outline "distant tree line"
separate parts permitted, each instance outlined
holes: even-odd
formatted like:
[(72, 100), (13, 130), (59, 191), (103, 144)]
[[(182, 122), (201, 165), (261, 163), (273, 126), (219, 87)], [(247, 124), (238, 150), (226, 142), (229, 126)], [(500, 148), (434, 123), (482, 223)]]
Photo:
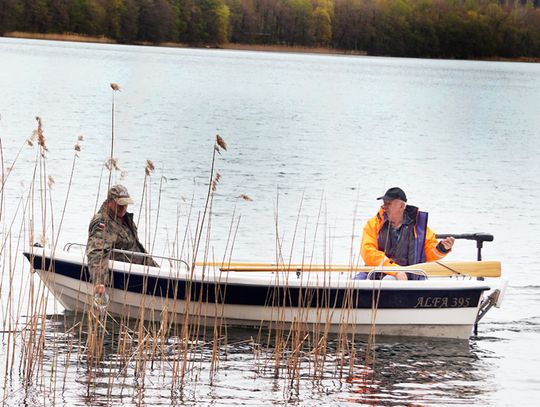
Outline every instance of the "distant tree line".
[(113, 0), (0, 0), (0, 34), (10, 31), (21, 31), (37, 33), (72, 33), (95, 36), (105, 36), (123, 43), (151, 43), (174, 42), (196, 45), (220, 45), (228, 42), (252, 44), (304, 46), (311, 47), (321, 46), (345, 50), (364, 51), (371, 55), (448, 58), (519, 57), (540, 57), (540, 0)]

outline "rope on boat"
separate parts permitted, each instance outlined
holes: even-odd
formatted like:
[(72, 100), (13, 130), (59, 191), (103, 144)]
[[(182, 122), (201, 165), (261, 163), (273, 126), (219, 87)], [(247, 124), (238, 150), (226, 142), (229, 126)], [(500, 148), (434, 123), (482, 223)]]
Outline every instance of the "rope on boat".
[(465, 275), (443, 263), (439, 261), (435, 261), (435, 263), (452, 272), (459, 276), (465, 276)]

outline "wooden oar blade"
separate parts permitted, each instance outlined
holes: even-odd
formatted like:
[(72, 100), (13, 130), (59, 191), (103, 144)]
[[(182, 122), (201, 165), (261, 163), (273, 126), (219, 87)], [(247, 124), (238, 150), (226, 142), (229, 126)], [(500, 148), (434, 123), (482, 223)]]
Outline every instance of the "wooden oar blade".
[(430, 276), (446, 276), (463, 275), (475, 277), (483, 277), (496, 278), (501, 276), (501, 265), (500, 261), (482, 261), (460, 262), (456, 261), (454, 262), (436, 262), (424, 263), (406, 267), (404, 268), (415, 269), (420, 269), (426, 272)]

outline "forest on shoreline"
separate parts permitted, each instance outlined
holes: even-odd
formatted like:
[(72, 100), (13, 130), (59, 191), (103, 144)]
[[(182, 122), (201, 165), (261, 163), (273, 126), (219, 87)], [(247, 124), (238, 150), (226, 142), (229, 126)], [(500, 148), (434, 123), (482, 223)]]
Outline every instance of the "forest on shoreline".
[(41, 34), (71, 34), (108, 38), (116, 42), (129, 44), (148, 43), (179, 43), (195, 46), (221, 46), (227, 44), (240, 44), (268, 46), (314, 47), (385, 56), (445, 58), (540, 58), (540, 0), (243, 0), (1, 0), (0, 5), (0, 35), (14, 31)]

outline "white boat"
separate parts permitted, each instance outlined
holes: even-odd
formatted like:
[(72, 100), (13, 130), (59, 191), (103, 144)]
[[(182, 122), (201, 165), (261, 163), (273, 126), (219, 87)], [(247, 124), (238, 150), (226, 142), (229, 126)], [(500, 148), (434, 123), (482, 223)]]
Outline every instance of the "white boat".
[[(218, 323), (237, 326), (264, 327), (287, 327), (298, 323), (309, 330), (346, 333), (469, 339), (473, 328), (492, 305), (500, 306), (506, 283), (481, 281), (470, 275), (500, 276), (500, 262), (472, 262), (479, 265), (471, 268), (471, 262), (427, 263), (411, 272), (426, 274), (428, 279), (413, 281), (355, 279), (359, 271), (370, 271), (366, 268), (343, 266), (276, 265), (257, 263), (234, 263), (223, 266), (214, 263), (198, 264), (191, 269), (188, 264), (169, 262), (159, 268), (115, 261), (109, 261), (109, 269), (112, 274), (111, 284), (107, 289), (107, 312), (114, 316), (160, 320), (165, 317), (178, 323), (195, 322), (208, 326)], [(68, 310), (82, 312), (96, 306), (84, 254), (67, 251), (52, 252), (46, 249), (33, 247), (31, 251), (24, 253), (35, 271), (55, 297)], [(473, 273), (463, 273), (472, 269)]]

